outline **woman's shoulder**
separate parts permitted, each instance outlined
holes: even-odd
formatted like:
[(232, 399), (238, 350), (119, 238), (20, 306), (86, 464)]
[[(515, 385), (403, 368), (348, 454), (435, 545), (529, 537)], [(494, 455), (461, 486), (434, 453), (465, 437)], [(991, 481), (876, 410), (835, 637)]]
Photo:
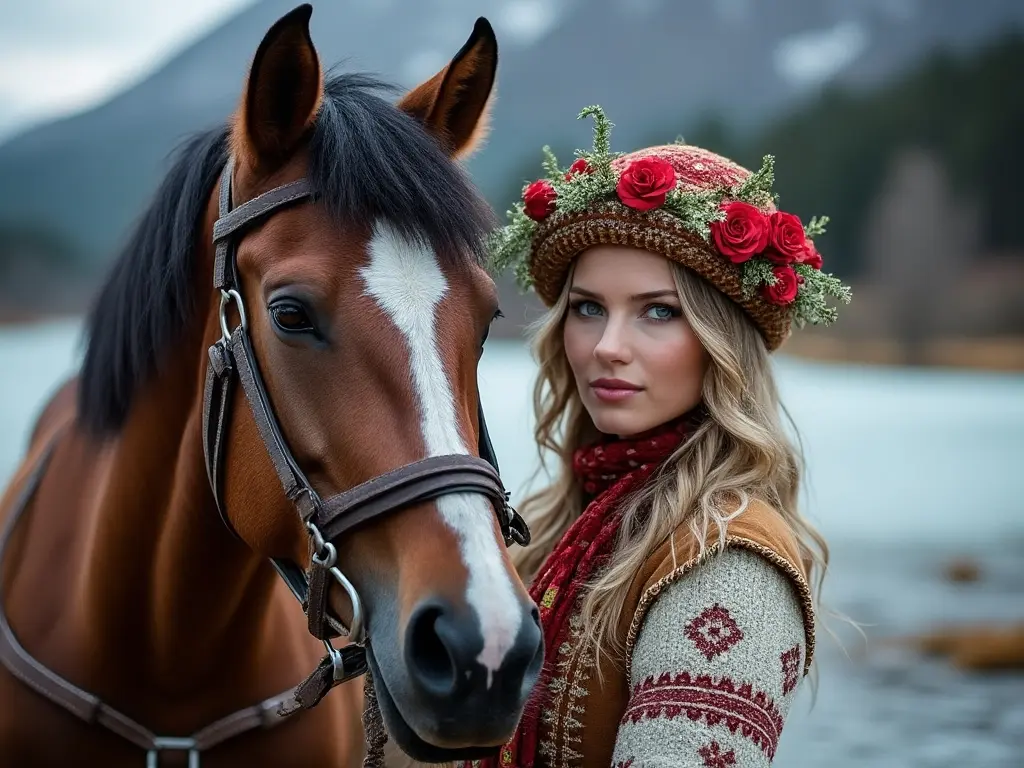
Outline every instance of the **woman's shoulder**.
[(806, 580), (806, 566), (803, 561), (798, 539), (790, 524), (779, 511), (769, 504), (756, 498), (749, 498), (743, 506), (727, 511), (724, 538), (716, 525), (712, 525), (702, 538), (696, 535), (689, 521), (682, 522), (648, 555), (635, 580), (649, 586), (700, 566), (704, 562), (730, 548), (745, 549), (756, 553), (785, 570), (792, 570)]
[(807, 646), (804, 668), (809, 667), (813, 652), (815, 615), (812, 594), (798, 539), (791, 526), (777, 509), (760, 500), (750, 499), (745, 506), (730, 514), (723, 539), (716, 526), (706, 535), (703, 547), (688, 523), (681, 524), (648, 557), (634, 579), (629, 602), (622, 618), (627, 648), (632, 647), (650, 609), (661, 593), (677, 582), (685, 580), (693, 584), (712, 585), (738, 595), (757, 592), (767, 573), (790, 587), (802, 614)]
[(784, 576), (760, 555), (744, 548), (729, 548), (665, 588), (651, 605), (634, 645), (628, 650), (626, 676), (631, 694), (617, 735), (614, 762), (619, 765), (633, 758), (637, 765), (696, 765), (698, 754), (706, 759), (699, 764), (769, 766), (811, 653), (799, 605)]

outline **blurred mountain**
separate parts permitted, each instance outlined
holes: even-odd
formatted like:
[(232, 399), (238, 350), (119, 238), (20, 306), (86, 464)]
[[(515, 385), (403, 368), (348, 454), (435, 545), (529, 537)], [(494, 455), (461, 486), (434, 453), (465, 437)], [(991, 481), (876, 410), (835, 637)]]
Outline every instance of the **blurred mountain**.
[[(968, 52), (1013, 27), (1024, 28), (1024, 3), (1014, 0), (851, 0), (842, 3), (817, 0), (782, 0), (772, 4), (736, 0), (339, 0), (314, 6), (313, 35), (325, 65), (373, 72), (408, 88), (434, 73), (460, 48), (478, 15), (488, 16), (498, 33), (501, 57), (491, 140), (470, 163), (471, 172), (495, 207), (503, 211), (525, 180), (539, 171), (540, 147), (547, 142), (567, 160), (573, 147), (590, 144), (590, 125), (573, 120), (581, 107), (600, 102), (617, 125), (612, 142), (618, 148), (683, 136), (711, 114), (735, 131), (748, 134), (830, 87), (875, 88), (908, 69), (937, 48)], [(0, 147), (0, 224), (49, 231), (76, 254), (78, 262), (101, 271), (165, 170), (168, 153), (191, 132), (224, 120), (236, 105), (252, 54), (269, 25), (297, 3), (293, 0), (261, 0), (190, 46), (150, 76), (96, 108), (18, 135)]]

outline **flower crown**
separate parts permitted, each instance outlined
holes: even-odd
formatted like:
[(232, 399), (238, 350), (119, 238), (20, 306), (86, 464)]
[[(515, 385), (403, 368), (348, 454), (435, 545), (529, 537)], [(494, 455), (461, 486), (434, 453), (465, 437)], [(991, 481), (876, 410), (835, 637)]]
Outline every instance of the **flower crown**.
[(617, 202), (637, 213), (656, 211), (673, 216), (685, 229), (701, 238), (713, 251), (739, 268), (745, 298), (759, 293), (764, 300), (787, 311), (798, 328), (808, 323), (828, 325), (836, 320), (837, 310), (827, 304), (828, 296), (848, 304), (852, 293), (839, 279), (822, 270), (823, 261), (812, 239), (824, 233), (829, 217), (815, 217), (805, 226), (795, 214), (776, 210), (777, 195), (773, 193), (774, 157), (765, 155), (760, 169), (735, 185), (722, 184), (703, 190), (684, 184), (670, 161), (656, 156), (642, 156), (621, 169), (612, 164), (623, 154), (610, 151), (611, 124), (600, 106), (588, 106), (577, 118), (594, 117), (593, 149), (576, 151), (576, 161), (563, 170), (548, 146), (543, 147), (545, 177), (524, 186), (522, 200), (507, 212), (510, 223), (494, 232), (487, 243), (491, 267), (500, 272), (511, 267), (521, 289), (529, 289), (533, 283), (530, 260), (533, 240), (542, 222), (554, 214), (579, 214), (605, 202)]

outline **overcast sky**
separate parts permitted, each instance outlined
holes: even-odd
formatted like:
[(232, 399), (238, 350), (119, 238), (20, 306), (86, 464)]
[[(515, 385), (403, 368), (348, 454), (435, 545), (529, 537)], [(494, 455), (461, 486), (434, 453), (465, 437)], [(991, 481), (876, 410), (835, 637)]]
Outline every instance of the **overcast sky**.
[[(255, 0), (0, 0), (0, 142), (22, 129), (75, 112), (104, 100), (154, 70), (180, 49)], [(863, 52), (868, 42), (865, 30), (855, 21), (840, 21), (833, 26), (794, 35), (779, 44), (773, 64), (780, 74), (795, 84), (812, 87), (829, 79)], [(539, 35), (556, 20), (551, 11), (553, 0), (508, 0), (497, 16), (505, 34), (519, 34), (525, 39)], [(716, 9), (727, 18), (743, 18), (755, 0), (714, 0)], [(889, 13), (915, 0), (883, 0)], [(667, 0), (630, 0), (634, 5)]]
[(0, 0), (0, 141), (25, 127), (80, 110), (110, 95), (151, 71), (183, 46), (255, 0)]

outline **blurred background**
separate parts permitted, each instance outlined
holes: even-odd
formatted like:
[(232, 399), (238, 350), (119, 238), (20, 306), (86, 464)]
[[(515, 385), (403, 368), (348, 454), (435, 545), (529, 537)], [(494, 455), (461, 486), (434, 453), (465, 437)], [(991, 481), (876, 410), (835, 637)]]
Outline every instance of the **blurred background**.
[[(782, 739), (778, 766), (1022, 766), (1024, 751), (1024, 412), (1024, 4), (1018, 0), (331, 0), (314, 4), (313, 35), (325, 65), (373, 72), (408, 88), (438, 71), (465, 41), (477, 16), (488, 16), (498, 35), (501, 56), (491, 138), (468, 168), (496, 210), (503, 213), (540, 170), (540, 147), (548, 142), (567, 166), (575, 147), (589, 146), (591, 123), (574, 120), (581, 107), (599, 102), (615, 124), (612, 149), (624, 151), (681, 137), (756, 168), (765, 152), (776, 155), (776, 188), (787, 211), (832, 216), (828, 234), (817, 240), (827, 268), (853, 286), (854, 300), (832, 329), (803, 331), (788, 342), (776, 362), (784, 398), (801, 433), (808, 461), (805, 509), (833, 546), (832, 567), (824, 585), (826, 606), (861, 623), (863, 635), (839, 618), (827, 618), (820, 636), (818, 700), (805, 685)], [(168, 155), (191, 132), (225, 120), (237, 102), (251, 57), (265, 30), (297, 0), (186, 0), (140, 3), (117, 0), (3, 2), (0, 29), (0, 480), (13, 472), (40, 406), (81, 357), (80, 321), (127, 231), (168, 167)], [(507, 281), (501, 283), (505, 320), (495, 327), (481, 366), (481, 391), (503, 472), (518, 498), (537, 482), (529, 395), (534, 368), (521, 333), (539, 306)]]

